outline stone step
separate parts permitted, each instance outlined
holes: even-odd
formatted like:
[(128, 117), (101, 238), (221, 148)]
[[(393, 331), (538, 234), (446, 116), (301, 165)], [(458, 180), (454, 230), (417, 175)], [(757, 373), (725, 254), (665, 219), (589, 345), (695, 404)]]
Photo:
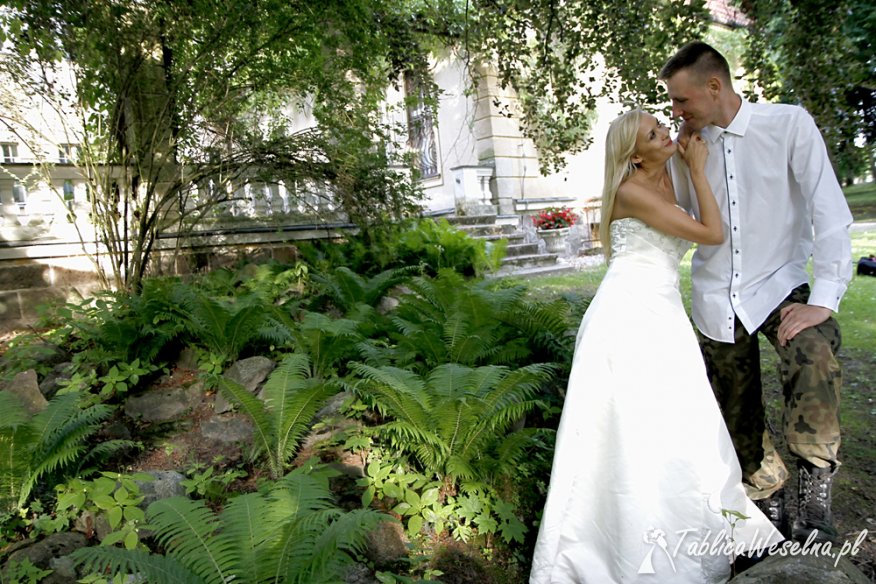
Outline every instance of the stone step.
[(538, 255), (538, 242), (528, 243), (522, 242), (522, 235), (520, 238), (520, 242), (511, 243), (509, 237), (509, 243), (506, 248), (506, 257), (516, 257), (524, 255)]
[(460, 226), (467, 225), (491, 225), (496, 223), (497, 215), (494, 214), (490, 215), (453, 215), (444, 217), (450, 224)]
[(574, 272), (577, 268), (574, 265), (566, 263), (555, 263), (551, 265), (536, 266), (511, 270), (505, 270), (504, 266), (496, 273), (490, 275), (489, 277), (511, 277), (530, 278), (551, 275), (556, 275)]
[(470, 224), (458, 225), (458, 228), (469, 235), (474, 237), (496, 235), (505, 236), (517, 233), (517, 226), (509, 224), (486, 224), (481, 223), (477, 224)]
[(559, 255), (555, 254), (544, 253), (540, 254), (525, 254), (514, 256), (506, 256), (502, 261), (502, 268), (506, 268), (509, 270), (515, 270), (538, 266), (548, 265), (557, 263)]

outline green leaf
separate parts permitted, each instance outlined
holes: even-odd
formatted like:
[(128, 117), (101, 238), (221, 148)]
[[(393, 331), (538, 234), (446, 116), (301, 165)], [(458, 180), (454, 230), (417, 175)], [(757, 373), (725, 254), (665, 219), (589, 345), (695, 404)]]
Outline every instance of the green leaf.
[(111, 546), (123, 540), (126, 535), (125, 531), (113, 531), (105, 536), (99, 545), (106, 546)]
[(408, 526), (407, 530), (409, 534), (413, 536), (419, 534), (423, 526), (423, 517), (419, 515), (415, 515), (410, 518), (408, 522)]
[(130, 530), (124, 539), (124, 545), (127, 550), (132, 550), (136, 549), (139, 540), (138, 533), (134, 530)]
[(99, 508), (103, 510), (107, 510), (115, 508), (118, 508), (117, 504), (114, 498), (108, 495), (97, 495), (92, 498), (95, 505)]
[(362, 505), (364, 508), (368, 508), (373, 500), (375, 493), (375, 488), (372, 484), (372, 486), (368, 486), (365, 490), (362, 495)]
[(113, 530), (117, 529), (120, 524), (123, 517), (123, 511), (121, 507), (116, 506), (111, 508), (107, 509), (106, 513), (108, 521), (110, 525)]
[(145, 514), (142, 509), (136, 506), (128, 506), (124, 508), (124, 516), (127, 521), (136, 522), (141, 522), (145, 520)]

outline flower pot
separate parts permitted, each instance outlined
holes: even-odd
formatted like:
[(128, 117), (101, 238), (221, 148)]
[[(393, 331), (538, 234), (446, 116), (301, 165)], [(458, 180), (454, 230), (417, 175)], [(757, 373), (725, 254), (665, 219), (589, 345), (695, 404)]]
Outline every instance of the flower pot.
[(565, 228), (549, 229), (538, 229), (537, 232), (539, 238), (545, 241), (546, 251), (550, 253), (564, 254), (566, 250), (566, 241), (570, 228), (564, 227)]

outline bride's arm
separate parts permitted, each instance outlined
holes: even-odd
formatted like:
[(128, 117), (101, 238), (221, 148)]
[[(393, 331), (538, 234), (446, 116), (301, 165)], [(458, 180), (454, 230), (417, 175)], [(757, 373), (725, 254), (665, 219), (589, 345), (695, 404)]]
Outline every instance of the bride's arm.
[(710, 230), (718, 239), (711, 244), (720, 244), (724, 241), (723, 221), (713, 192), (705, 174), (705, 164), (708, 154), (708, 148), (699, 133), (692, 133), (686, 143), (678, 142), (679, 153), (688, 167), (690, 175), (696, 194), (699, 211), (700, 222)]

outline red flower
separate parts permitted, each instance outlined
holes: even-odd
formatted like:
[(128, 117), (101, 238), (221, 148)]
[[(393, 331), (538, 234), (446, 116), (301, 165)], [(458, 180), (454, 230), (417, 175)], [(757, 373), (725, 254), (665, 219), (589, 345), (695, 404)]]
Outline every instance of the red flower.
[(571, 208), (565, 207), (550, 207), (540, 212), (532, 217), (534, 226), (538, 229), (558, 229), (572, 226), (577, 222), (578, 216), (573, 212)]

